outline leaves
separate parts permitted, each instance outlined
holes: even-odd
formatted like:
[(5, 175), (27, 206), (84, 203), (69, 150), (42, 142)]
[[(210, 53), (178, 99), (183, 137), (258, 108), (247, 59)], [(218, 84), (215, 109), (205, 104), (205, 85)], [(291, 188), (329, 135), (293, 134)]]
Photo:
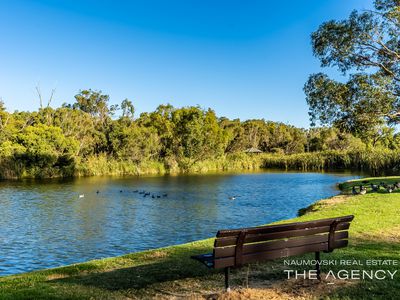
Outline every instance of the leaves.
[(399, 1), (378, 0), (374, 3), (377, 10), (360, 13), (353, 11), (347, 20), (339, 21), (332, 20), (321, 25), (317, 31), (312, 34), (312, 45), (314, 54), (321, 62), (321, 67), (335, 67), (345, 75), (345, 83), (335, 80), (322, 73), (311, 74), (304, 87), (309, 110), (311, 125), (333, 125), (342, 130), (353, 134), (362, 138), (365, 142), (369, 142), (381, 126), (397, 124), (400, 120), (400, 38)]

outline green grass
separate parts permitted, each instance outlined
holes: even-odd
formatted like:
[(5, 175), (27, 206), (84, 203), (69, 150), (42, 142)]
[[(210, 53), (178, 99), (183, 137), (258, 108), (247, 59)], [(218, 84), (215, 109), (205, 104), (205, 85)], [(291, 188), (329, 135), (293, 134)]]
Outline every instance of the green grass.
[[(370, 185), (371, 184), (379, 185), (383, 182), (388, 185), (392, 185), (395, 183), (400, 182), (400, 176), (387, 176), (385, 177), (373, 177), (357, 179), (347, 181), (343, 183), (339, 184), (339, 188), (345, 193), (350, 193), (352, 190), (353, 186), (358, 187), (361, 185), (365, 186), (369, 192), (371, 190)], [(382, 193), (380, 192), (386, 193), (385, 189), (382, 186), (379, 192)]]
[[(150, 298), (159, 297), (164, 298), (206, 296), (223, 293), (223, 276), (221, 271), (211, 271), (188, 257), (192, 255), (211, 251), (213, 238), (186, 244), (132, 254), (114, 258), (99, 260), (53, 269), (0, 278), (0, 299), (105, 299)], [(356, 216), (351, 226), (349, 247), (326, 254), (322, 254), (322, 259), (347, 259), (364, 261), (368, 259), (385, 259), (400, 260), (400, 193), (386, 194), (382, 192), (355, 196), (340, 196), (318, 202), (310, 207), (305, 215), (285, 222), (302, 221), (352, 214)], [(396, 275), (395, 280), (374, 280), (356, 281), (336, 288), (323, 282), (318, 287), (301, 284), (291, 288), (292, 284), (285, 279), (282, 260), (253, 265), (233, 271), (232, 286), (237, 289), (244, 286), (248, 283), (250, 288), (262, 286), (261, 291), (274, 289), (294, 300), (300, 290), (309, 298), (324, 299), (396, 299), (400, 288), (400, 274)], [(397, 177), (366, 179), (373, 182), (395, 182)], [(347, 189), (365, 179), (345, 183), (341, 187)], [(332, 266), (333, 270), (358, 268), (353, 266)], [(392, 271), (397, 270), (400, 266), (384, 267)], [(310, 254), (298, 258), (313, 258)], [(216, 234), (210, 231), (210, 236)], [(371, 267), (377, 269), (383, 267)]]

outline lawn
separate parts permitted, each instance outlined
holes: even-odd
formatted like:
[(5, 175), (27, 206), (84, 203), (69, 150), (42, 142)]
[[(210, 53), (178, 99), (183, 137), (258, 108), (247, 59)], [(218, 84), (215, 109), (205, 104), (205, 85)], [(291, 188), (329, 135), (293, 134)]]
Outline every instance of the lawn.
[[(396, 274), (393, 280), (325, 280), (321, 282), (299, 279), (286, 279), (283, 262), (276, 261), (250, 265), (233, 271), (231, 284), (233, 288), (232, 293), (224, 293), (223, 284), (223, 275), (221, 271), (211, 271), (188, 257), (193, 254), (208, 252), (212, 249), (213, 238), (191, 243), (101, 260), (97, 260), (65, 267), (0, 278), (0, 299), (91, 299), (194, 298), (245, 299), (249, 298), (268, 299), (397, 299), (400, 288), (400, 274)], [(327, 254), (322, 254), (322, 259), (353, 260), (364, 262), (369, 259), (380, 260), (400, 260), (400, 192), (386, 193), (382, 192), (356, 196), (342, 195), (320, 201), (309, 207), (303, 216), (284, 222), (301, 221), (353, 214), (355, 218), (350, 229), (350, 246)], [(346, 191), (351, 191), (352, 185), (360, 185), (362, 181), (395, 183), (400, 177), (362, 179), (345, 183), (341, 187)], [(345, 268), (349, 270), (358, 268), (375, 270), (382, 269), (396, 271), (400, 266), (362, 266), (329, 266), (334, 271)], [(310, 254), (297, 259), (312, 258)], [(323, 276), (326, 271), (327, 267), (322, 266)], [(210, 236), (216, 234), (210, 231)]]

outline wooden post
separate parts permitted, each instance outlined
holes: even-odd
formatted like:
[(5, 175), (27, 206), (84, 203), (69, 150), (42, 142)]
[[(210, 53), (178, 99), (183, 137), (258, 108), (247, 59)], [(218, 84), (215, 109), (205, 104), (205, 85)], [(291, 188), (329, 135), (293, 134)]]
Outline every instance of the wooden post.
[(229, 279), (230, 268), (228, 267), (227, 267), (224, 269), (225, 273), (225, 288), (227, 292), (230, 292)]
[(320, 275), (321, 271), (320, 264), (321, 263), (320, 256), (320, 252), (318, 251), (319, 252), (315, 252), (316, 267), (317, 275), (317, 279), (320, 280), (321, 280), (321, 276)]

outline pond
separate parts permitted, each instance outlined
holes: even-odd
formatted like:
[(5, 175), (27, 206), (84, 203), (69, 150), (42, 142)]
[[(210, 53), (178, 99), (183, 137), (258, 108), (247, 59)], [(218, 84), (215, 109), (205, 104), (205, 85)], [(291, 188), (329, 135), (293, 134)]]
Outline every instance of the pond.
[[(260, 225), (284, 219), (295, 217), (299, 209), (307, 206), (319, 199), (337, 194), (336, 183), (358, 177), (354, 174), (269, 172), (235, 174), (230, 173), (199, 175), (139, 177), (96, 177), (67, 180), (33, 181), (0, 181), (0, 275), (14, 274), (34, 270), (59, 266), (171, 245), (178, 244), (215, 236), (216, 230)], [(144, 196), (143, 191), (151, 195)]]

